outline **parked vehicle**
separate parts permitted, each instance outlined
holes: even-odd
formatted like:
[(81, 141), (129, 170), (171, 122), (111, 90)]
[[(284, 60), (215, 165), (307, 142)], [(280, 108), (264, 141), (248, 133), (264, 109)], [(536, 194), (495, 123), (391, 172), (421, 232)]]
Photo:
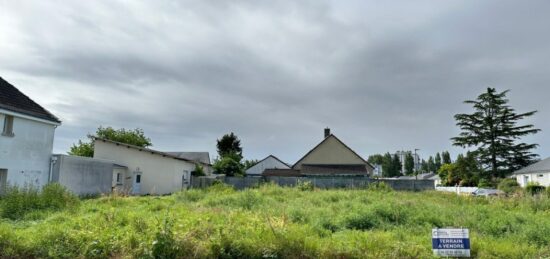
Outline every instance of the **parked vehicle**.
[(504, 192), (500, 190), (494, 189), (478, 188), (476, 191), (472, 192), (472, 195), (475, 196), (486, 196), (484, 197), (493, 196), (498, 196), (506, 194)]

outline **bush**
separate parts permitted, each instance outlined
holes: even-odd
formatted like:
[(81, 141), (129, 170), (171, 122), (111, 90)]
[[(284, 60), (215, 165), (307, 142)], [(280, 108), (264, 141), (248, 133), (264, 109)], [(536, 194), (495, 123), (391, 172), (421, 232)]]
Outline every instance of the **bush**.
[(511, 178), (507, 178), (502, 180), (501, 180), (497, 188), (502, 191), (503, 191), (508, 194), (515, 192), (520, 187), (516, 180), (516, 179)]
[(368, 187), (369, 190), (385, 192), (390, 192), (394, 190), (386, 183), (384, 182), (377, 182), (370, 184)]
[(31, 186), (26, 186), (21, 188), (14, 186), (8, 187), (2, 199), (2, 209), (0, 213), (0, 217), (15, 220), (23, 218), (28, 213), (39, 210), (61, 210), (76, 205), (79, 200), (75, 195), (66, 190), (66, 188), (56, 183), (45, 185), (40, 193), (38, 189)]
[(481, 179), (478, 184), (477, 187), (482, 188), (493, 188), (494, 186), (494, 185), (490, 180), (486, 179)]
[(301, 181), (297, 183), (296, 188), (297, 188), (302, 191), (310, 191), (314, 190), (314, 186), (312, 182), (310, 181)]
[(545, 191), (545, 187), (540, 185), (537, 183), (529, 183), (525, 188), (526, 193), (527, 193), (531, 195), (535, 195), (541, 193), (542, 193)]

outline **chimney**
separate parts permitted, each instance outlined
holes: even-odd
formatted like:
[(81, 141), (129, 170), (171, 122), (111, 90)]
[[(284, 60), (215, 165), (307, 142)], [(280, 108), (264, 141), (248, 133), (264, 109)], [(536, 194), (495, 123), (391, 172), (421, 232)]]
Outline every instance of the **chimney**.
[(324, 136), (325, 138), (329, 137), (331, 133), (330, 132), (330, 127), (329, 129), (328, 127), (324, 129)]

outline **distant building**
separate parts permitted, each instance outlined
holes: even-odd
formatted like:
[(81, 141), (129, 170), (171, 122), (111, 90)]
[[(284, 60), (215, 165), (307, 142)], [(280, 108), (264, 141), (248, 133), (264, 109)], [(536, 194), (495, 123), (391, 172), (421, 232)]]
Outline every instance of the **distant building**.
[(407, 155), (410, 154), (413, 156), (414, 162), (414, 170), (416, 171), (420, 170), (421, 166), (421, 163), (419, 155), (414, 153), (411, 151), (397, 151), (394, 155), (398, 156), (402, 166), (401, 173), (404, 174), (405, 174), (405, 160)]
[(269, 155), (269, 156), (260, 161), (253, 166), (246, 170), (246, 175), (249, 176), (261, 176), (263, 172), (267, 169), (290, 169), (290, 166), (285, 163), (276, 157), (272, 155)]
[(34, 101), (21, 92), (15, 87), (0, 77), (0, 193), (7, 184), (19, 186), (30, 185), (39, 188), (48, 183), (51, 177), (50, 173), (53, 145), (55, 130), (61, 123), (59, 119)]
[(542, 185), (548, 187), (550, 186), (550, 157), (545, 159), (526, 167), (515, 172), (513, 174), (517, 181), (521, 187), (526, 187), (530, 183), (534, 183)]
[(374, 167), (334, 135), (330, 133), (330, 129), (326, 128), (323, 140), (294, 164), (291, 169), (270, 169), (266, 170), (261, 174), (264, 176), (362, 176), (367, 177), (373, 174)]
[[(212, 171), (210, 163), (206, 163), (206, 156), (193, 153), (193, 156), (186, 152), (168, 153), (122, 143), (96, 137), (94, 139), (94, 158), (112, 161), (119, 166), (113, 169), (113, 178), (119, 186), (118, 188), (135, 195), (158, 194), (167, 194), (186, 189), (190, 186), (191, 174), (197, 164), (203, 166), (204, 170), (207, 174)], [(183, 158), (185, 156), (194, 158), (193, 159)]]

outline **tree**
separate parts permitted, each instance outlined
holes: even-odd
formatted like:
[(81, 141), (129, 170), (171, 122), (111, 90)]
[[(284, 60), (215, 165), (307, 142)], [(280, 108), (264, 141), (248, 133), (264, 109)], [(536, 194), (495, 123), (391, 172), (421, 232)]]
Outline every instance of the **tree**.
[(219, 157), (224, 157), (231, 154), (235, 154), (238, 155), (242, 160), (242, 149), (240, 143), (240, 141), (236, 135), (232, 132), (229, 134), (225, 134), (221, 139), (217, 140), (217, 150)]
[(383, 176), (386, 177), (390, 177), (394, 176), (392, 174), (393, 167), (392, 166), (392, 157), (390, 153), (387, 153), (383, 155), (382, 166)]
[(197, 163), (196, 165), (195, 163), (195, 168), (192, 172), (192, 176), (204, 176), (206, 175), (204, 171), (204, 167), (201, 165)]
[(380, 154), (376, 154), (368, 157), (367, 161), (371, 164), (376, 165), (382, 165), (384, 160), (384, 156)]
[(436, 173), (438, 169), (437, 170), (434, 160), (435, 159), (431, 156), (430, 156), (427, 163), (428, 168), (429, 172), (431, 172)]
[(253, 159), (251, 160), (244, 160), (242, 164), (243, 164), (244, 171), (245, 170), (247, 170), (258, 163), (259, 161), (260, 160)]
[(241, 158), (238, 154), (234, 153), (230, 153), (223, 156), (215, 159), (213, 165), (214, 172), (217, 174), (224, 174), (227, 176), (237, 176), (244, 175), (244, 168), (241, 162)]
[(442, 184), (448, 186), (453, 186), (457, 185), (464, 186), (477, 186), (480, 180), (480, 169), (476, 159), (472, 152), (468, 152), (466, 156), (459, 154), (455, 163), (446, 163), (438, 170), (438, 174), (442, 180)]
[(443, 153), (442, 151), (442, 163), (444, 164), (448, 164), (452, 163), (451, 156), (450, 158), (450, 153), (448, 151), (444, 151)]
[(402, 163), (396, 153), (395, 155), (393, 155), (391, 162), (391, 168), (390, 177), (396, 177), (401, 175), (402, 173)]
[(426, 173), (430, 172), (428, 162), (426, 160), (422, 159), (421, 164), (421, 169), (420, 169), (422, 173)]
[(94, 137), (96, 137), (109, 140), (123, 143), (141, 147), (147, 147), (152, 146), (151, 140), (147, 137), (145, 135), (143, 130), (138, 128), (132, 130), (128, 130), (123, 128), (119, 129), (115, 129), (111, 127), (105, 127), (100, 126), (96, 131), (95, 135), (88, 135), (89, 142), (84, 142), (81, 140), (79, 140), (78, 144), (73, 144), (68, 153), (70, 155), (90, 157), (93, 157), (94, 153)]
[(411, 153), (407, 153), (405, 157), (404, 165), (405, 169), (405, 174), (408, 175), (413, 175), (415, 170), (414, 171), (415, 167), (414, 158)]
[(437, 153), (435, 157), (435, 171), (439, 170), (441, 168), (442, 164), (442, 159), (440, 153)]
[(476, 155), (485, 170), (487, 170), (491, 177), (503, 177), (508, 173), (522, 167), (526, 166), (535, 161), (538, 156), (530, 151), (537, 147), (537, 144), (528, 144), (519, 142), (522, 137), (537, 133), (541, 129), (537, 129), (531, 124), (518, 125), (519, 121), (534, 115), (538, 111), (532, 111), (524, 113), (516, 113), (515, 110), (508, 105), (509, 101), (506, 97), (508, 91), (498, 92), (493, 88), (487, 88), (487, 91), (478, 96), (476, 100), (467, 100), (464, 103), (473, 105), (474, 112), (470, 114), (455, 114), (456, 125), (461, 129), (459, 136), (452, 138), (453, 145), (463, 147), (474, 147)]
[(236, 135), (232, 132), (229, 134), (225, 134), (222, 138), (217, 140), (217, 150), (219, 157), (214, 161), (213, 168), (216, 174), (224, 174), (228, 176), (244, 175), (244, 171), (246, 165), (241, 162), (243, 158), (242, 153), (242, 148), (240, 144), (240, 141)]

